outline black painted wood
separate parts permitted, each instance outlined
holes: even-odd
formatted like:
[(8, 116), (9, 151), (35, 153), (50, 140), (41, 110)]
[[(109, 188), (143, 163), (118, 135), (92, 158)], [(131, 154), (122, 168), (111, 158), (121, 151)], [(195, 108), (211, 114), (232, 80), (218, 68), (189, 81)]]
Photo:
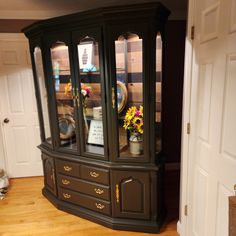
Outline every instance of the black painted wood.
[(91, 182), (76, 178), (71, 177), (64, 175), (60, 175), (60, 173), (57, 177), (58, 185), (58, 186), (72, 190), (78, 192), (83, 193), (88, 195), (93, 196), (97, 198), (100, 198), (104, 200), (110, 200), (110, 187), (96, 183)]
[(57, 192), (56, 183), (55, 169), (54, 164), (54, 159), (48, 156), (44, 155), (42, 155), (43, 166), (44, 176), (44, 182), (45, 186), (49, 191), (55, 195), (56, 195)]
[[(165, 209), (163, 203), (163, 181), (164, 165), (162, 151), (156, 156), (155, 147), (155, 121), (156, 97), (155, 82), (160, 80), (160, 74), (156, 72), (156, 36), (158, 32), (164, 35), (164, 25), (170, 12), (158, 2), (143, 4), (105, 8), (59, 17), (38, 22), (24, 29), (25, 35), (29, 38), (33, 68), (35, 72), (33, 56), (34, 48), (39, 44), (42, 50), (45, 79), (48, 95), (48, 104), (52, 142), (51, 146), (46, 143), (39, 87), (36, 76), (34, 71), (37, 102), (41, 129), (41, 145), (45, 182), (43, 193), (56, 207), (70, 213), (81, 216), (109, 227), (116, 229), (149, 232), (158, 232), (163, 221)], [(101, 79), (101, 86), (104, 144), (104, 155), (87, 152), (84, 145), (86, 142), (83, 131), (83, 114), (81, 106), (77, 99), (75, 110), (77, 149), (71, 150), (60, 145), (56, 101), (50, 50), (52, 44), (58, 41), (64, 42), (69, 48), (71, 79), (73, 86), (80, 91), (81, 82), (86, 82), (85, 74), (79, 72), (77, 45), (80, 39), (88, 35), (94, 38), (98, 43), (100, 66), (100, 78), (96, 77), (93, 78), (96, 83)], [(144, 137), (144, 152), (142, 158), (128, 157), (119, 157), (118, 118), (117, 109), (112, 107), (112, 89), (116, 90), (115, 40), (121, 35), (132, 32), (142, 38), (143, 62), (142, 74), (138, 73), (129, 74), (126, 66), (126, 76), (119, 79), (127, 83), (143, 83), (144, 124), (145, 128)], [(127, 54), (131, 46), (128, 42), (125, 47), (126, 51), (124, 61), (128, 61)], [(135, 51), (139, 45), (134, 45)]]
[(150, 219), (150, 189), (149, 172), (136, 172), (132, 171), (112, 171), (112, 190), (113, 216), (116, 217), (128, 218), (139, 219)]

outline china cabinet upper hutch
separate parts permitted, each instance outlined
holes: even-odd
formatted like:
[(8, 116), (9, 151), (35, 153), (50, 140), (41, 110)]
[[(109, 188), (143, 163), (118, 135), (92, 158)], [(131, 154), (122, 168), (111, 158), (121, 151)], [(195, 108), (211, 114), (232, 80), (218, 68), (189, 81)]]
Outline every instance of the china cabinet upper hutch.
[(42, 152), (44, 175), (44, 183), (43, 194), (58, 208), (65, 211), (91, 220), (115, 229), (149, 232), (158, 232), (164, 217), (165, 211), (163, 200), (163, 184), (162, 177), (164, 169), (164, 160), (162, 151), (163, 139), (162, 110), (165, 104), (162, 100), (162, 90), (165, 80), (162, 71), (163, 65), (162, 61), (164, 49), (164, 27), (170, 12), (158, 2), (138, 5), (119, 6), (92, 10), (37, 22), (23, 30), (29, 40), (38, 110), (42, 143), (39, 147)]

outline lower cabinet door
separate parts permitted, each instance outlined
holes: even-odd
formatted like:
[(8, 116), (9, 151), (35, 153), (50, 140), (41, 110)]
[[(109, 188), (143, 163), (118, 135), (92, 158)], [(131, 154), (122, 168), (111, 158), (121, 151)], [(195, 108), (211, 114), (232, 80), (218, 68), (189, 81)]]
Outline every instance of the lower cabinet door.
[(150, 182), (149, 173), (145, 172), (131, 171), (112, 171), (112, 188), (113, 216), (116, 217), (128, 218), (139, 219), (150, 219)]
[(55, 195), (56, 195), (56, 188), (55, 175), (55, 171), (54, 162), (53, 158), (47, 156), (43, 154), (42, 157), (43, 162), (44, 180), (45, 188), (51, 192)]

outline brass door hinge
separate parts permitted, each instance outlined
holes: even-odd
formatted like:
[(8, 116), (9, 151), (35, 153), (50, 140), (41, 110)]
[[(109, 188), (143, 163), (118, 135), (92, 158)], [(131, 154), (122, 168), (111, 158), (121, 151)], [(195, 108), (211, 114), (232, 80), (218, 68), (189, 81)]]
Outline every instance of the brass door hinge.
[(195, 26), (192, 26), (191, 29), (191, 40), (194, 40), (195, 36)]
[(188, 206), (186, 204), (184, 207), (184, 215), (187, 216), (188, 214)]
[(187, 123), (187, 134), (190, 134), (190, 123)]

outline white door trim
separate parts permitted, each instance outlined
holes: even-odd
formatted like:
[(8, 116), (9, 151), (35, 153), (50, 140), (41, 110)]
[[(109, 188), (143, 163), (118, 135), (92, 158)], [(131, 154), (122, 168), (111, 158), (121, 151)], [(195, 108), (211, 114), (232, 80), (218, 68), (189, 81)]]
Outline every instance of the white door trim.
[(190, 123), (190, 133), (191, 131), (191, 95), (193, 87), (192, 86), (192, 79), (193, 73), (192, 69), (193, 59), (194, 54), (193, 51), (193, 42), (191, 38), (191, 29), (194, 24), (194, 20), (195, 0), (188, 0), (188, 9), (187, 28), (185, 44), (185, 53), (184, 76), (183, 99), (182, 122), (182, 129), (181, 152), (181, 168), (180, 187), (180, 191), (179, 220), (177, 224), (177, 230), (180, 236), (186, 236), (187, 228), (187, 218), (185, 214), (185, 205), (188, 205), (188, 188), (189, 182), (188, 183), (189, 160), (189, 156), (190, 140), (191, 134), (187, 134), (187, 124)]

